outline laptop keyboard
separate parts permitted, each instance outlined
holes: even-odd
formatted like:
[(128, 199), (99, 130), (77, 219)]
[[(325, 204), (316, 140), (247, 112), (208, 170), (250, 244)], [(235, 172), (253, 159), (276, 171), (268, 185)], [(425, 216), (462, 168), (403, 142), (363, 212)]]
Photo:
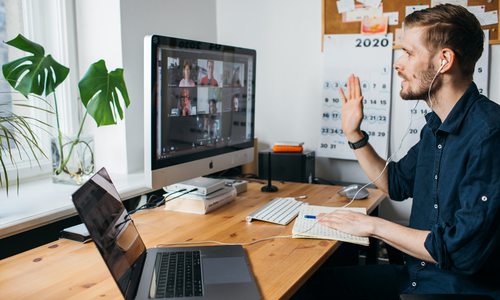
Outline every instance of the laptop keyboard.
[(156, 273), (157, 279), (156, 277), (157, 288), (155, 298), (193, 297), (199, 296), (203, 295), (201, 272), (201, 266), (200, 251), (180, 251), (178, 252), (168, 252), (158, 253), (156, 262), (160, 267), (159, 272)]

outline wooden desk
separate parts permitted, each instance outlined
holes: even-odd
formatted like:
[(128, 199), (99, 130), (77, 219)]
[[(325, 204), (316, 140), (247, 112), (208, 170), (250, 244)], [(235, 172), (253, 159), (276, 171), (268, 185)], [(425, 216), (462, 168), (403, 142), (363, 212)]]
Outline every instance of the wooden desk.
[[(139, 212), (133, 215), (134, 221), (147, 247), (154, 247), (158, 244), (185, 241), (198, 241), (213, 240), (232, 243), (246, 242), (277, 235), (290, 235), (293, 222), (286, 226), (276, 225), (258, 221), (247, 223), (244, 217), (274, 197), (307, 195), (306, 202), (317, 205), (342, 206), (349, 200), (337, 195), (338, 186), (314, 185), (294, 183), (273, 183), (279, 187), (278, 193), (260, 193), (261, 184), (249, 184), (248, 191), (239, 195), (235, 201), (207, 215), (198, 215), (165, 211), (161, 208)], [(120, 299), (121, 295), (97, 249), (93, 243), (83, 244), (67, 240), (59, 240), (0, 261), (0, 299), (92, 299), (97, 298)], [(260, 290), (265, 299), (279, 299), (291, 297), (300, 287), (339, 246), (340, 242), (325, 240), (279, 238), (261, 242), (245, 247)], [(370, 190), (370, 199), (355, 201), (350, 206), (365, 207), (370, 212), (386, 197), (380, 190)]]

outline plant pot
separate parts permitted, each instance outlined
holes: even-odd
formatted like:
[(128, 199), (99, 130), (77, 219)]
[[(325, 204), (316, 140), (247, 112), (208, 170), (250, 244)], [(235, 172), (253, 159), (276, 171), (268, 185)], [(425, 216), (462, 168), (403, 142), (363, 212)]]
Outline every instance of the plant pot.
[(63, 137), (61, 143), (60, 143), (58, 138), (52, 138), (51, 141), (52, 167), (52, 178), (54, 183), (61, 183), (77, 185), (81, 185), (91, 177), (94, 173), (95, 168), (94, 161), (94, 142), (92, 137), (84, 136), (86, 137), (74, 138)]

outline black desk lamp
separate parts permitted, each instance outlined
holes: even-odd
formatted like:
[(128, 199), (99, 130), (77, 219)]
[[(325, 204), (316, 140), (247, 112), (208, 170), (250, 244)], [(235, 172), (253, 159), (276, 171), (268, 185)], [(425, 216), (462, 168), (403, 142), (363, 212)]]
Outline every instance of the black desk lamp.
[(278, 191), (278, 189), (277, 187), (272, 185), (271, 180), (272, 176), (271, 175), (271, 151), (269, 151), (268, 154), (268, 183), (267, 185), (262, 187), (261, 190), (263, 192), (274, 192)]

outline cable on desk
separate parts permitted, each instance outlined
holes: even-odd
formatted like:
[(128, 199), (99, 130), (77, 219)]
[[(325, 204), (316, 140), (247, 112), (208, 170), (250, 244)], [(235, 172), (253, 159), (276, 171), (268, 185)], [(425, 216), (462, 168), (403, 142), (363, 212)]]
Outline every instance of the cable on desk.
[[(155, 208), (160, 206), (167, 202), (182, 196), (189, 193), (193, 192), (197, 190), (198, 189), (194, 188), (186, 192), (186, 189), (182, 189), (170, 192), (163, 195), (162, 196), (152, 195), (147, 199), (145, 204), (129, 212), (129, 215), (141, 210), (146, 209)], [(185, 192), (175, 197), (168, 199), (167, 198), (173, 195), (181, 192)]]
[(130, 211), (129, 210), (129, 214), (132, 214), (138, 211), (151, 208), (156, 207), (156, 204), (163, 200), (163, 196), (152, 195), (147, 198), (146, 203)]
[[(165, 243), (159, 244), (154, 247), (158, 248), (170, 246), (189, 245), (209, 244), (226, 245), (237, 245), (246, 246), (261, 242), (278, 238), (292, 238), (292, 235), (275, 235), (277, 236), (272, 236), (264, 238), (249, 242), (231, 243), (222, 242), (218, 241), (211, 240), (201, 241), (189, 241), (183, 242)], [(305, 233), (309, 231), (315, 226), (316, 226), (321, 218), (319, 218), (311, 227), (304, 231), (298, 234), (302, 234)]]
[[(182, 196), (193, 192), (199, 190), (196, 188), (194, 188), (190, 190), (183, 189), (175, 192), (173, 192), (168, 195), (164, 196), (164, 200), (163, 201), (160, 205), (164, 204), (166, 202), (173, 200)], [(172, 198), (168, 199), (167, 200), (168, 196), (173, 195), (171, 194), (182, 192), (182, 191), (186, 191), (185, 192)]]
[(156, 248), (166, 247), (167, 246), (188, 245), (210, 244), (227, 245), (238, 245), (245, 246), (268, 240), (270, 240), (278, 238), (290, 238), (293, 236), (291, 235), (276, 235), (278, 236), (273, 236), (256, 240), (251, 242), (233, 243), (228, 243), (217, 241), (210, 240), (204, 241), (194, 241), (180, 242), (170, 243), (160, 244), (156, 245)]

